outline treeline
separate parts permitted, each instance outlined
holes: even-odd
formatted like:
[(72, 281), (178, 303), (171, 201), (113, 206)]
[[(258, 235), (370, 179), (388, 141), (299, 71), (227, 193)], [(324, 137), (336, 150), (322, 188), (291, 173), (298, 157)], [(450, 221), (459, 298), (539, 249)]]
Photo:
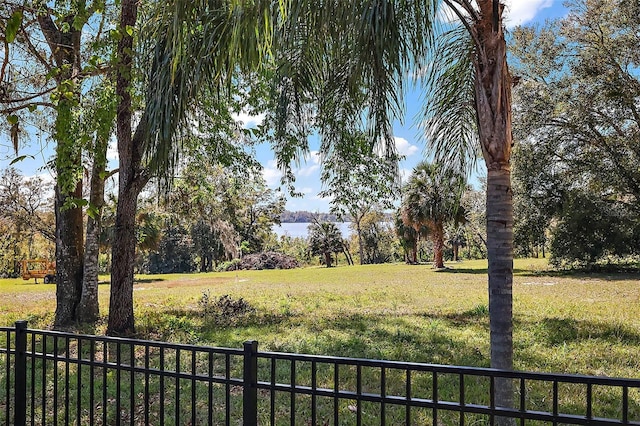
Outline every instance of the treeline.
[(315, 221), (326, 222), (336, 222), (340, 221), (336, 214), (328, 213), (324, 213), (304, 211), (291, 211), (285, 210), (280, 216), (280, 223), (311, 223)]

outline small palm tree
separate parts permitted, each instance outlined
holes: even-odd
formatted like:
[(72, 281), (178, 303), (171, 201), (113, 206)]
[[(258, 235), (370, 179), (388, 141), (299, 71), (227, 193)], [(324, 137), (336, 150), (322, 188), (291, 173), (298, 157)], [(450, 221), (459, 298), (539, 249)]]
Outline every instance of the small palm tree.
[(328, 222), (315, 222), (308, 226), (309, 236), (309, 249), (312, 255), (319, 255), (324, 256), (324, 262), (327, 267), (331, 267), (333, 262), (332, 253), (343, 252), (343, 242), (341, 233), (339, 229), (334, 223)]
[(445, 237), (444, 227), (448, 223), (453, 222), (459, 217), (461, 196), (465, 186), (464, 177), (458, 172), (440, 165), (421, 162), (415, 167), (406, 187), (405, 197), (403, 203), (403, 222), (417, 231), (424, 226), (429, 229), (434, 248), (434, 268), (444, 268), (443, 252)]
[(408, 264), (417, 263), (417, 242), (418, 240), (416, 231), (411, 226), (407, 226), (402, 219), (402, 207), (397, 213), (395, 222), (394, 222), (396, 234), (404, 251), (405, 262)]

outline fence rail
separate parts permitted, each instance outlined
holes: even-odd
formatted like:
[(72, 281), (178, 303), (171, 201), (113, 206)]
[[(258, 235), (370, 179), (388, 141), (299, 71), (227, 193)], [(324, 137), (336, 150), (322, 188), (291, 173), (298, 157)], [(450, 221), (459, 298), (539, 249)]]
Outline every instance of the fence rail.
[[(230, 349), (75, 334), (28, 329), (22, 320), (13, 326), (0, 329), (0, 425), (160, 425), (280, 424), (303, 425), (447, 425), (495, 424), (499, 417), (513, 418), (519, 425), (640, 425), (640, 380), (574, 375), (505, 371), (495, 369), (267, 352), (259, 352), (257, 341), (245, 342), (243, 349)], [(506, 380), (511, 381), (515, 390), (514, 401), (509, 408), (496, 406), (495, 391)]]

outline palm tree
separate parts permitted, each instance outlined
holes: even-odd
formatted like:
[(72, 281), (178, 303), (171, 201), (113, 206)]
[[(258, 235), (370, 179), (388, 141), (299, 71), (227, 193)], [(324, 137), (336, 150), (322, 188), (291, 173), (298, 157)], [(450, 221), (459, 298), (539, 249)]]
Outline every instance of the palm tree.
[(322, 255), (324, 258), (324, 262), (327, 267), (331, 267), (333, 262), (332, 254), (342, 252), (344, 248), (341, 232), (335, 224), (330, 222), (315, 222), (310, 224), (308, 229), (309, 235), (309, 249), (312, 255)]
[(465, 186), (464, 178), (462, 174), (434, 163), (421, 162), (414, 169), (406, 186), (402, 210), (402, 219), (405, 224), (412, 227), (417, 231), (424, 226), (429, 229), (434, 248), (434, 268), (444, 268), (443, 254), (445, 238), (445, 224), (456, 221), (460, 216), (460, 203), (462, 192)]
[[(435, 45), (432, 65), (420, 75), (425, 76), (426, 98), (430, 100), (425, 106), (425, 127), (436, 161), (442, 161), (468, 170), (474, 163), (467, 160), (477, 158), (477, 152), (481, 150), (487, 169), (487, 181), (486, 200), (491, 367), (510, 370), (513, 366), (512, 313), (513, 251), (513, 209), (511, 179), (511, 152), (513, 143), (511, 125), (511, 88), (514, 83), (507, 66), (505, 37), (502, 18), (505, 6), (498, 0), (441, 0), (457, 19), (449, 28), (442, 31)], [(496, 383), (496, 405), (512, 407), (513, 390), (511, 381), (499, 379)], [(498, 424), (511, 424), (510, 420), (499, 417)]]
[(413, 226), (405, 224), (402, 217), (404, 216), (403, 207), (400, 207), (396, 213), (394, 224), (396, 234), (404, 251), (405, 261), (408, 264), (417, 264), (418, 262), (417, 256), (418, 252), (418, 242), (419, 238), (423, 238), (429, 236), (429, 229), (423, 226), (417, 232)]

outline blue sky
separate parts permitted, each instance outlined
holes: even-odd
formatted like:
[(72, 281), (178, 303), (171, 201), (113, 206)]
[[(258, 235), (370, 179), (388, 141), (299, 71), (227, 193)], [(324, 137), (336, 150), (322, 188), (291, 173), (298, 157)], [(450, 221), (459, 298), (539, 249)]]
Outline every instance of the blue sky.
[[(300, 167), (295, 169), (297, 191), (305, 195), (301, 198), (289, 198), (286, 206), (287, 210), (302, 210), (328, 212), (331, 200), (319, 198), (318, 192), (322, 189), (320, 179), (320, 159), (317, 154), (317, 139), (311, 139), (311, 155), (300, 163)], [(421, 139), (419, 131), (414, 125), (414, 118), (420, 111), (420, 91), (411, 91), (405, 96), (406, 112), (404, 123), (395, 122), (394, 127), (394, 137), (398, 151), (406, 157), (399, 165), (403, 176), (407, 176), (418, 162), (424, 158), (424, 143)], [(507, 5), (506, 24), (508, 28), (516, 25), (536, 22), (540, 23), (547, 19), (565, 16), (567, 12), (562, 4), (562, 0), (506, 0)], [(51, 155), (52, 147), (48, 143), (47, 136), (29, 133), (29, 139), (20, 154), (28, 154), (33, 156), (14, 165), (27, 176), (39, 175), (48, 180), (52, 180), (52, 176), (45, 166)], [(270, 187), (278, 188), (281, 174), (275, 167), (273, 154), (267, 145), (262, 145), (257, 148), (257, 157), (264, 167), (263, 174)], [(0, 134), (0, 168), (6, 168), (15, 155), (6, 131)], [(246, 126), (251, 126), (261, 117), (239, 116), (238, 120), (242, 121)], [(112, 148), (109, 152), (112, 168), (117, 166), (117, 152)], [(484, 175), (483, 162), (479, 161), (478, 175)]]

